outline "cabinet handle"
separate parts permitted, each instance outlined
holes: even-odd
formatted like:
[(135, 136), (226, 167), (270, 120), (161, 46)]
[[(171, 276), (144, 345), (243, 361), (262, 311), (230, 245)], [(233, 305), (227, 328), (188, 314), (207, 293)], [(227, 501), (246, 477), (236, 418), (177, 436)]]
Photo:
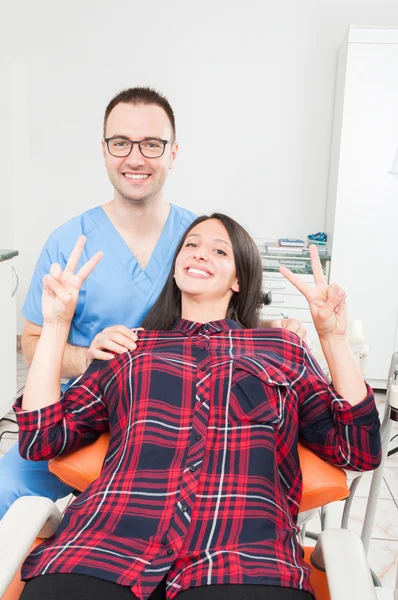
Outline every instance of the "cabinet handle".
[(12, 297), (14, 297), (18, 289), (19, 285), (19, 278), (18, 273), (14, 266), (12, 264), (11, 267), (15, 274), (16, 278), (16, 283), (15, 287), (12, 292)]
[(282, 304), (286, 301), (282, 300), (273, 300), (272, 303), (273, 305), (278, 304)]
[(274, 291), (285, 290), (286, 288), (286, 286), (275, 287), (273, 286), (267, 286), (266, 285), (267, 289)]
[(288, 316), (281, 312), (279, 313), (269, 313), (267, 312), (261, 316), (268, 321), (269, 316), (270, 317), (280, 318), (282, 317), (284, 319), (290, 318)]

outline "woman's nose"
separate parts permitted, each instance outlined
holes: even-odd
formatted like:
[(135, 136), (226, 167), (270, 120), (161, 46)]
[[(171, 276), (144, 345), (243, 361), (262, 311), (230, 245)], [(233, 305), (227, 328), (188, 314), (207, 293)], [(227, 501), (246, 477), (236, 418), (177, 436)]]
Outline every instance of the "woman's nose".
[(206, 248), (203, 244), (201, 244), (195, 248), (195, 252), (194, 254), (196, 259), (201, 260), (208, 260), (208, 252)]

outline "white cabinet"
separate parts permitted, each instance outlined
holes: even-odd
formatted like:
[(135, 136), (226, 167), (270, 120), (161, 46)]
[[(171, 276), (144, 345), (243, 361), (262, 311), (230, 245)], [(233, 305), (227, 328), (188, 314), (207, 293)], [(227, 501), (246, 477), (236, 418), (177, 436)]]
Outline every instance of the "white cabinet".
[(15, 268), (12, 259), (0, 261), (0, 333), (1, 337), (0, 350), (0, 418), (2, 418), (11, 408), (16, 391), (17, 371), (16, 340), (16, 307), (15, 294), (17, 285)]
[(391, 167), (398, 144), (398, 28), (350, 28), (339, 52), (329, 183), (328, 203), (325, 229), (329, 239), (329, 249), (332, 255), (330, 280), (338, 282), (347, 292), (350, 317), (362, 321), (369, 352), (367, 380), (375, 388), (385, 388), (392, 353), (398, 349), (397, 323), (398, 313), (398, 185), (388, 172)]
[[(263, 271), (263, 291), (272, 291), (272, 304), (263, 307), (261, 315), (264, 320), (280, 320), (286, 318), (295, 318), (301, 321), (304, 327), (307, 331), (307, 336), (310, 341), (317, 339), (317, 335), (306, 299), (282, 274), (274, 272)], [(299, 276), (310, 285), (314, 285), (313, 274), (300, 274)]]

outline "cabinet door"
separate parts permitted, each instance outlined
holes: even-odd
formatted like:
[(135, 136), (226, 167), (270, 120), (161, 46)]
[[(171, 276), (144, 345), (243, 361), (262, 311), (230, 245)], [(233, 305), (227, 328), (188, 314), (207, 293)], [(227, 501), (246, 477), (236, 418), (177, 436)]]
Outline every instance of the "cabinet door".
[(15, 297), (12, 297), (14, 280), (11, 260), (9, 260), (0, 263), (0, 333), (1, 337), (0, 352), (0, 419), (10, 410), (16, 392), (16, 306)]
[(389, 173), (398, 143), (398, 79), (396, 75), (398, 68), (398, 44), (380, 43), (350, 43), (348, 53), (343, 110), (342, 130), (337, 183), (331, 271), (331, 280), (339, 283), (348, 292), (348, 306), (350, 318), (363, 321), (366, 342), (370, 347), (367, 380), (375, 387), (385, 387), (394, 343), (398, 303), (398, 279), (396, 272), (398, 257), (397, 231), (398, 215), (398, 186)]

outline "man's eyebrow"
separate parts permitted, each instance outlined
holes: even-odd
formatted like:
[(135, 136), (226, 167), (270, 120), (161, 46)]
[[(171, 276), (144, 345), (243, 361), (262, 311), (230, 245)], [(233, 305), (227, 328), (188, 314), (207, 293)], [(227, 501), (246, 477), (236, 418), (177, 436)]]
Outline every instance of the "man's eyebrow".
[(110, 139), (116, 138), (119, 139), (124, 139), (130, 141), (131, 141), (129, 137), (122, 134), (115, 134), (111, 136), (110, 135)]
[[(123, 139), (129, 141), (133, 141), (128, 136), (121, 134), (115, 134), (111, 136), (111, 139), (115, 139), (115, 138), (119, 139)], [(162, 141), (162, 138), (155, 136), (147, 136), (138, 141), (157, 140)]]

